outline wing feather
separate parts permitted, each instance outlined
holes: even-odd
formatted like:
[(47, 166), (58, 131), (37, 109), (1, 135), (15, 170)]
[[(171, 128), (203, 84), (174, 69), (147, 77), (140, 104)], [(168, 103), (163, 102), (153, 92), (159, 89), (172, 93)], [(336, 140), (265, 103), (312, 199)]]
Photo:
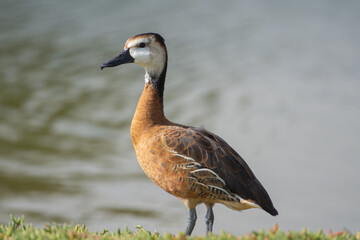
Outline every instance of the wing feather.
[(261, 206), (266, 211), (273, 215), (278, 214), (275, 209), (268, 194), (242, 157), (220, 137), (204, 129), (182, 126), (173, 126), (171, 129), (167, 128), (167, 132), (162, 137), (162, 142), (168, 149), (177, 153), (183, 156), (189, 157), (198, 163), (197, 169), (207, 169), (209, 170), (195, 171), (189, 173), (192, 178), (196, 178), (199, 184), (204, 185), (208, 185), (215, 192), (222, 193), (219, 189), (232, 195), (237, 195), (246, 200), (250, 200)]

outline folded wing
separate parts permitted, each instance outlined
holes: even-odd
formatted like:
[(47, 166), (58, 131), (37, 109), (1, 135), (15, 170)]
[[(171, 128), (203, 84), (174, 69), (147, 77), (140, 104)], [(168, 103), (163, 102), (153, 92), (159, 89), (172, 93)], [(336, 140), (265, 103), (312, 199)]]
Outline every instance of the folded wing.
[(268, 194), (262, 185), (255, 176), (247, 164), (239, 154), (222, 139), (218, 136), (204, 129), (183, 126), (179, 125), (168, 128), (166, 132), (161, 136), (162, 142), (167, 150), (172, 152), (189, 160), (190, 167), (188, 167), (189, 177), (194, 179), (198, 184), (203, 184), (202, 188), (212, 191), (215, 198), (219, 198), (224, 201), (235, 201), (236, 195), (247, 201), (253, 202), (272, 215), (277, 215), (277, 211), (274, 207)]

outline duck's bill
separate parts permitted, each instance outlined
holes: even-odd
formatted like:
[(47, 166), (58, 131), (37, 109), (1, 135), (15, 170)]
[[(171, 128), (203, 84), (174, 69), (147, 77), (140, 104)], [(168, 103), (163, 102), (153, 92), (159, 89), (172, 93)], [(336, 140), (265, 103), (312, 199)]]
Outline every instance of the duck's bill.
[(127, 50), (122, 51), (119, 55), (112, 59), (107, 62), (104, 63), (100, 65), (101, 70), (105, 68), (118, 66), (119, 65), (128, 63), (132, 63), (134, 62), (134, 58), (130, 55), (129, 49), (125, 49)]

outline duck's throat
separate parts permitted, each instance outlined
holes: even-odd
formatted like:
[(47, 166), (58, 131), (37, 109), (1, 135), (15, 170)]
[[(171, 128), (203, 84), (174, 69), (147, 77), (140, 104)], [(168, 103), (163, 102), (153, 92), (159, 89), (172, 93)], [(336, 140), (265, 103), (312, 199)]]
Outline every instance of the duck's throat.
[(158, 95), (161, 101), (163, 101), (164, 87), (166, 75), (167, 68), (167, 64), (165, 64), (165, 65), (161, 71), (149, 71), (147, 68), (146, 71), (145, 78), (145, 82), (152, 85), (158, 93)]

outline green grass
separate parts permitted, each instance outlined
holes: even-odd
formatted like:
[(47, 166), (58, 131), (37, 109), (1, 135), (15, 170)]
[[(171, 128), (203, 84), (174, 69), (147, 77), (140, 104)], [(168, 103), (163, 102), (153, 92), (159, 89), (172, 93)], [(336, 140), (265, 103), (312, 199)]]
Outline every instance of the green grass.
[(43, 228), (38, 228), (24, 224), (24, 217), (18, 218), (11, 216), (11, 221), (6, 225), (0, 225), (0, 240), (15, 239), (32, 239), (36, 240), (40, 239), (59, 240), (85, 239), (98, 240), (138, 239), (161, 240), (192, 239), (199, 240), (204, 239), (223, 240), (227, 239), (262, 240), (264, 239), (269, 240), (282, 240), (291, 239), (306, 240), (311, 239), (322, 240), (329, 239), (338, 240), (347, 239), (351, 240), (360, 239), (360, 231), (354, 234), (345, 231), (333, 233), (330, 231), (324, 232), (321, 230), (314, 232), (305, 229), (298, 232), (296, 231), (290, 231), (286, 232), (278, 229), (277, 225), (267, 231), (262, 230), (253, 232), (242, 236), (236, 236), (223, 232), (220, 235), (212, 234), (207, 238), (204, 236), (196, 236), (188, 237), (182, 233), (174, 234), (166, 233), (162, 235), (157, 232), (151, 232), (144, 229), (140, 226), (136, 226), (137, 230), (133, 232), (126, 227), (122, 230), (119, 229), (115, 232), (110, 232), (106, 230), (102, 232), (89, 232), (85, 225), (81, 226), (80, 225), (54, 224), (48, 224)]

